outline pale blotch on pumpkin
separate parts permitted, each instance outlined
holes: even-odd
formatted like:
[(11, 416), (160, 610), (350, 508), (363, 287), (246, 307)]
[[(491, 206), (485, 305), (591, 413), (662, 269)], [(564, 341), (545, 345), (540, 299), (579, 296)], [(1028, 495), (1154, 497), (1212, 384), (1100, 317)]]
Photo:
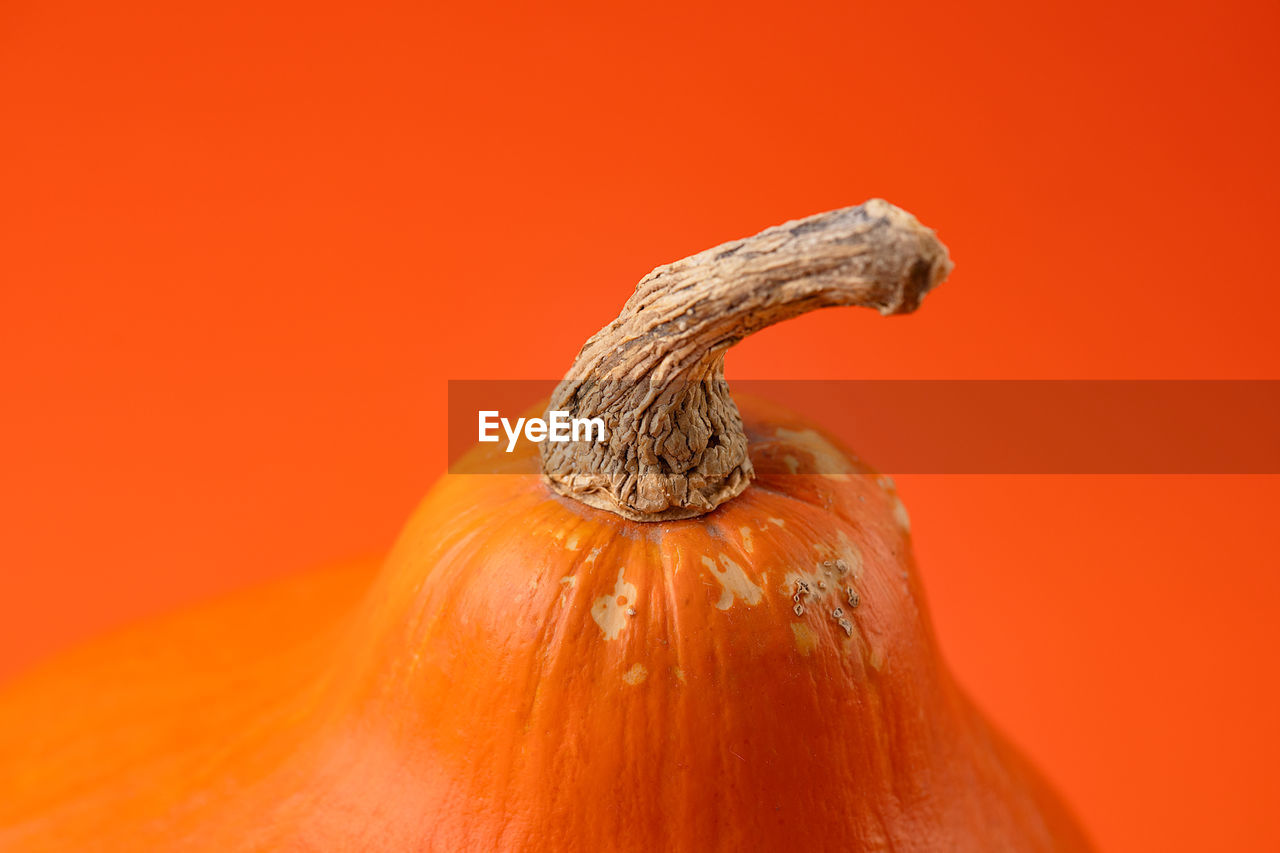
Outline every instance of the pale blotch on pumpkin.
[(625, 683), (633, 686), (638, 685), (645, 681), (648, 674), (646, 669), (641, 663), (635, 663), (627, 672), (623, 674), (622, 678)]
[(742, 541), (743, 549), (749, 554), (753, 553), (754, 549), (752, 532), (748, 526), (741, 526), (740, 531)]
[(573, 575), (561, 577), (559, 584), (561, 588), (559, 595), (559, 600), (562, 605), (566, 604), (576, 587), (577, 578)]
[(762, 599), (763, 591), (749, 579), (742, 568), (725, 554), (719, 554), (720, 567), (709, 557), (703, 556), (702, 562), (722, 586), (722, 594), (715, 607), (721, 610), (728, 610), (732, 605), (736, 596), (749, 605), (755, 605)]
[(795, 645), (800, 654), (808, 657), (817, 646), (819, 641), (817, 633), (805, 622), (792, 622), (790, 626), (793, 633)]
[(839, 546), (833, 551), (837, 560), (843, 560), (849, 571), (854, 578), (861, 578), (863, 571), (863, 559), (861, 550), (858, 545), (850, 540), (843, 530), (838, 531)]
[(581, 545), (581, 536), (578, 523), (571, 526), (550, 528), (548, 532), (551, 538), (567, 550), (576, 551), (580, 549)]
[(818, 607), (834, 590), (839, 579), (835, 574), (834, 561), (827, 561), (830, 565), (826, 567), (820, 565), (813, 572), (799, 571), (791, 571), (786, 573), (780, 592), (790, 597), (793, 603), (792, 610), (798, 616), (803, 615), (811, 608)]
[(814, 462), (815, 472), (834, 480), (848, 480), (853, 469), (843, 453), (818, 433), (812, 430), (792, 430), (778, 427), (775, 434), (777, 438), (809, 454)]
[(862, 573), (861, 553), (841, 530), (838, 547), (816, 542), (814, 549), (825, 558), (817, 562), (812, 571), (794, 570), (787, 572), (779, 592), (790, 597), (794, 614), (800, 617), (811, 611), (820, 612), (827, 610), (847, 636), (853, 636), (855, 625), (846, 615), (840, 603), (840, 596), (846, 596), (853, 607), (859, 599), (850, 584)]
[(880, 486), (889, 496), (893, 505), (892, 509), (895, 520), (904, 531), (910, 532), (911, 527), (910, 518), (905, 505), (900, 498), (897, 492), (895, 483), (891, 477), (882, 475), (876, 479)]
[(785, 527), (785, 522), (783, 519), (771, 517), (767, 520), (771, 523), (779, 527)]
[(637, 598), (637, 587), (624, 579), (625, 566), (619, 570), (613, 593), (599, 598), (594, 602), (591, 612), (593, 618), (608, 640), (615, 640), (627, 623), (628, 610), (632, 608)]
[(893, 510), (895, 519), (904, 530), (909, 532), (911, 528), (910, 517), (903, 502), (895, 494), (894, 499), (894, 508)]

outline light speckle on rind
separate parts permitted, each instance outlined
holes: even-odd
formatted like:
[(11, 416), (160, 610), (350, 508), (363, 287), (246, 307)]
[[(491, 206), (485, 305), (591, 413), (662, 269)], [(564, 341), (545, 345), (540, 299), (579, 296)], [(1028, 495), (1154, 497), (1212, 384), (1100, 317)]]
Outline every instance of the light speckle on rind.
[(793, 430), (779, 427), (774, 434), (781, 440), (808, 453), (814, 461), (814, 472), (835, 480), (846, 480), (853, 469), (845, 455), (821, 435), (812, 430)]
[(673, 668), (673, 672), (677, 680), (681, 683), (686, 683), (686, 676), (684, 671), (681, 667), (677, 666)]
[(909, 515), (905, 506), (898, 495), (895, 482), (891, 477), (884, 475), (879, 475), (876, 479), (881, 488), (889, 496), (892, 503), (892, 510), (895, 520), (904, 531), (910, 532), (911, 527)]
[(910, 517), (904, 504), (896, 494), (893, 497), (893, 508), (894, 518), (903, 530), (909, 532), (911, 528)]
[[(792, 571), (785, 574), (783, 584), (780, 590), (783, 594), (790, 596), (794, 605), (801, 608), (811, 598), (822, 598), (825, 594), (818, 586), (819, 578), (814, 574), (801, 571)], [(796, 610), (798, 615), (804, 610)]]
[(812, 569), (800, 568), (793, 569), (785, 574), (784, 583), (780, 591), (790, 596), (795, 604), (815, 604), (817, 600), (826, 599), (831, 593), (840, 591), (863, 574), (863, 565), (861, 552), (857, 545), (846, 536), (843, 531), (838, 531), (839, 544), (814, 543), (814, 551), (822, 558), (815, 561)]
[(791, 474), (795, 474), (799, 472), (799, 460), (792, 455), (787, 455), (783, 456), (783, 461), (787, 466)]
[(838, 559), (843, 559), (849, 571), (854, 578), (860, 578), (864, 570), (864, 564), (861, 550), (857, 544), (850, 540), (843, 530), (838, 531), (839, 547), (832, 550)]
[(753, 553), (754, 549), (752, 533), (749, 527), (743, 525), (740, 529), (740, 533), (742, 540), (743, 549), (749, 554)]
[(648, 674), (646, 669), (641, 663), (636, 663), (622, 676), (622, 680), (629, 685), (638, 685), (645, 681)]
[(818, 635), (806, 622), (792, 622), (790, 626), (793, 633), (796, 649), (804, 656), (809, 656), (819, 643)]
[(722, 594), (716, 605), (717, 609), (728, 610), (732, 605), (736, 596), (749, 605), (755, 605), (762, 599), (763, 591), (751, 581), (740, 566), (722, 552), (719, 556), (719, 566), (709, 557), (704, 556), (701, 561), (722, 586)]
[(576, 576), (570, 575), (570, 576), (561, 577), (560, 584), (571, 588), (576, 586)]
[(625, 567), (619, 569), (617, 580), (612, 594), (600, 597), (593, 604), (591, 612), (593, 618), (603, 632), (607, 640), (615, 640), (628, 622), (627, 610), (637, 599), (637, 587), (624, 579)]
[(602, 549), (599, 547), (594, 547), (589, 553), (583, 562), (590, 563), (594, 562), (601, 552)]
[(767, 520), (771, 523), (779, 527), (785, 527), (785, 522), (783, 519), (771, 517)]
[(576, 552), (581, 549), (581, 533), (579, 529), (574, 529), (568, 536), (563, 546), (568, 550)]

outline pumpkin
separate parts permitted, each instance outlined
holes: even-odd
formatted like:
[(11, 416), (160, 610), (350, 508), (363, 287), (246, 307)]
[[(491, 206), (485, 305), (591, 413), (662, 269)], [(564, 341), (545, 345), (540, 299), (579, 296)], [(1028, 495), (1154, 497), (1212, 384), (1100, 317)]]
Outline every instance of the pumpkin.
[(606, 420), (607, 440), (526, 446), (513, 453), (482, 444), (432, 488), (381, 567), (345, 566), (283, 581), (102, 639), (28, 673), (0, 694), (0, 850), (265, 850), (492, 851), (1084, 850), (1089, 845), (1065, 805), (959, 690), (936, 648), (911, 550), (907, 516), (894, 487), (818, 427), (760, 400), (734, 404), (723, 376), (724, 351), (754, 330), (824, 305), (865, 305), (887, 314), (909, 312), (951, 269), (945, 248), (908, 213), (875, 200), (766, 230), (656, 270), (643, 279), (617, 319), (588, 341), (549, 404), (553, 409)]

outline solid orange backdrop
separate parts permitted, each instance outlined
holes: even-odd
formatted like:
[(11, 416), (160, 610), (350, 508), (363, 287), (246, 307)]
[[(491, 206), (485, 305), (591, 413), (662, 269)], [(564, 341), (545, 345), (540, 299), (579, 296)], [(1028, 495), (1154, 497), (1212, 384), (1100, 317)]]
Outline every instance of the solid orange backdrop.
[[(1275, 270), (1279, 8), (1273, 3), (744, 3), (546, 4), (82, 3), (15, 1), (0, 7), (0, 468), (0, 676), (108, 627), (262, 579), (385, 549), (414, 502), (443, 469), (446, 379), (556, 377), (650, 267), (782, 220), (881, 195), (915, 212), (950, 244), (958, 271), (915, 317), (886, 321), (866, 312), (822, 312), (761, 333), (730, 356), (730, 378), (1280, 378)], [(1276, 648), (1280, 590), (1274, 533), (1280, 486), (1275, 477), (911, 477), (900, 478), (943, 647), (965, 685), (1062, 788), (1106, 850), (1270, 850), (1279, 848)]]

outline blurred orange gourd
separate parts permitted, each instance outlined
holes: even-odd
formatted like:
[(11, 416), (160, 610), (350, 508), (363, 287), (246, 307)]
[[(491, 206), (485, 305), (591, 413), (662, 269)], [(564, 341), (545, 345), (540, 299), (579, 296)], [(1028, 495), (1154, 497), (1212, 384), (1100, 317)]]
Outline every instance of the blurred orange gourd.
[(651, 272), (614, 322), (588, 342), (550, 406), (607, 422), (605, 443), (476, 449), (431, 489), (382, 567), (350, 566), (293, 578), (102, 639), (40, 667), (0, 691), (0, 851), (260, 850), (401, 851), (1084, 850), (1089, 846), (1070, 814), (1036, 772), (991, 728), (954, 683), (936, 648), (911, 554), (908, 518), (893, 486), (819, 429), (763, 402), (734, 407), (721, 374), (725, 349), (759, 327), (825, 305), (871, 305), (886, 313), (908, 312), (951, 268), (944, 247), (909, 215), (876, 200), (768, 230)]

